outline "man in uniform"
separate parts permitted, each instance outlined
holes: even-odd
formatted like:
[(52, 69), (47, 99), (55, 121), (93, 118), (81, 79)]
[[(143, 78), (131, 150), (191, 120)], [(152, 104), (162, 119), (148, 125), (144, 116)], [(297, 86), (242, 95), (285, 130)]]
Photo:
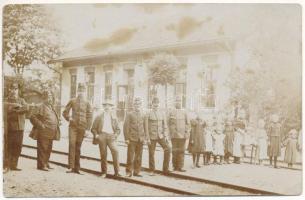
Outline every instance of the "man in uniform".
[(135, 98), (133, 111), (129, 112), (126, 117), (124, 124), (124, 133), (125, 141), (128, 146), (127, 155), (126, 176), (131, 177), (132, 175), (135, 176), (141, 177), (140, 173), (141, 167), (142, 158), (143, 144), (147, 142), (148, 138), (148, 137), (145, 132), (145, 125), (144, 120), (145, 122), (145, 116), (141, 110), (141, 108), (142, 102), (140, 98)]
[(96, 117), (94, 121), (92, 126), (91, 131), (93, 134), (95, 139), (98, 141), (99, 145), (101, 160), (101, 177), (105, 178), (107, 173), (107, 146), (108, 146), (111, 152), (113, 160), (113, 164), (115, 173), (114, 176), (121, 176), (119, 172), (119, 163), (118, 159), (119, 155), (118, 149), (116, 143), (117, 138), (120, 134), (120, 130), (116, 116), (111, 112), (111, 108), (113, 104), (110, 100), (106, 100), (103, 104), (104, 110), (104, 112)]
[(176, 171), (184, 172), (187, 171), (183, 169), (184, 164), (184, 160), (185, 144), (190, 135), (190, 124), (186, 111), (182, 109), (182, 102), (180, 97), (176, 97), (175, 108), (175, 109), (169, 112), (168, 119), (169, 133), (171, 139), (172, 145), (172, 156), (173, 170)]
[(171, 148), (169, 144), (169, 139), (167, 127), (166, 118), (164, 114), (160, 111), (158, 110), (159, 106), (159, 99), (155, 96), (152, 101), (152, 109), (147, 115), (145, 119), (145, 130), (147, 134), (148, 132), (149, 138), (149, 142), (148, 140), (149, 148), (149, 168), (151, 172), (151, 176), (155, 175), (154, 174), (155, 166), (155, 161), (154, 156), (155, 152), (156, 144), (159, 143), (163, 149), (164, 153), (163, 168), (163, 173), (165, 174), (169, 174), (169, 164), (170, 158)]
[(33, 125), (33, 127), (30, 135), (33, 139), (37, 140), (37, 170), (47, 171), (53, 168), (49, 166), (49, 160), (52, 149), (53, 144), (53, 140), (60, 140), (59, 118), (53, 106), (54, 101), (53, 94), (46, 90), (43, 94), (44, 102), (37, 108), (37, 112), (31, 116), (30, 120)]
[[(69, 123), (69, 158), (68, 156), (69, 163), (69, 167), (70, 171), (67, 171), (67, 173), (75, 173), (80, 174), (79, 169), (80, 171), (80, 162), (81, 146), (85, 133), (90, 130), (92, 122), (92, 109), (90, 104), (85, 98), (85, 85), (82, 83), (78, 83), (78, 96), (69, 101), (65, 108), (63, 112), (63, 116)], [(72, 117), (70, 114), (70, 110), (72, 110)]]
[(8, 134), (7, 138), (8, 140), (8, 147), (7, 145), (9, 159), (8, 157), (8, 165), (10, 170), (16, 171), (20, 171), (22, 169), (17, 168), (19, 158), (21, 153), (22, 147), (24, 130), (25, 122), (25, 115), (27, 111), (28, 113), (29, 108), (24, 99), (19, 96), (19, 91), (18, 84), (16, 83), (12, 83), (11, 87), (10, 87), (8, 99), (5, 101), (7, 113), (7, 130)]

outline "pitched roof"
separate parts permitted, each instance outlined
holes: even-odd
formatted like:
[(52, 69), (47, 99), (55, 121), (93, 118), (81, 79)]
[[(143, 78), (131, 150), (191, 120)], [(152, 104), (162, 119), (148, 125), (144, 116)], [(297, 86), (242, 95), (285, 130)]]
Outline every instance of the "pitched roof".
[(190, 17), (185, 17), (176, 23), (164, 22), (152, 23), (149, 25), (144, 25), (133, 27), (128, 27), (117, 30), (119, 31), (113, 32), (110, 36), (102, 38), (95, 38), (88, 42), (80, 48), (67, 52), (57, 58), (50, 61), (50, 63), (66, 61), (77, 59), (100, 57), (135, 53), (146, 52), (169, 48), (180, 48), (186, 46), (204, 44), (214, 42), (227, 41), (231, 39), (225, 37), (221, 31), (221, 27), (216, 25), (208, 19), (202, 20), (201, 21)]

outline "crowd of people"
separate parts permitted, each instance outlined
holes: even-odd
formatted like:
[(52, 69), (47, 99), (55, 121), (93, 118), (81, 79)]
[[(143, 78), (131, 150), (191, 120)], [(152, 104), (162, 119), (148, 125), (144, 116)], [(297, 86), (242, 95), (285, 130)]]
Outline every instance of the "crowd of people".
[[(182, 108), (181, 98), (177, 97), (175, 101), (175, 108), (164, 114), (159, 108), (159, 97), (154, 97), (151, 103), (152, 107), (148, 112), (144, 112), (141, 98), (135, 97), (133, 104), (133, 109), (127, 112), (121, 131), (119, 123), (112, 109), (114, 105), (110, 99), (103, 100), (103, 111), (93, 119), (92, 107), (85, 97), (86, 86), (80, 82), (77, 89), (78, 94), (76, 98), (71, 99), (67, 104), (62, 114), (65, 120), (69, 122), (69, 140), (68, 173), (75, 173), (80, 174), (80, 159), (82, 142), (87, 133), (93, 134), (93, 145), (99, 145), (101, 164), (101, 177), (106, 177), (107, 171), (107, 146), (111, 151), (115, 176), (120, 176), (119, 153), (117, 145), (117, 138), (123, 132), (127, 147), (126, 176), (136, 176), (141, 177), (142, 154), (144, 145), (148, 145), (150, 176), (155, 176), (155, 154), (157, 142), (162, 148), (164, 153), (162, 170), (165, 175), (171, 174), (170, 161), (172, 159), (172, 171), (185, 172), (184, 161), (186, 147), (192, 155), (194, 168), (202, 167), (199, 162), (202, 154), (203, 160), (203, 165), (216, 164), (230, 164), (232, 159), (235, 164), (240, 164), (245, 155), (246, 147), (245, 137), (251, 132), (247, 125), (246, 119), (241, 116), (219, 120), (212, 119), (202, 119), (198, 113), (191, 120), (186, 110)], [(26, 103), (24, 99), (19, 96), (18, 84), (12, 83), (9, 95), (4, 101), (4, 121), (5, 125), (4, 144), (4, 170), (20, 171), (21, 169), (17, 167), (22, 145), (26, 112), (33, 126), (29, 136), (37, 141), (37, 170), (48, 171), (53, 168), (49, 164), (50, 157), (54, 140), (60, 140), (60, 117), (54, 108), (54, 95), (49, 90), (43, 93), (43, 103), (35, 106), (34, 111), (30, 111), (30, 105)], [(301, 130), (291, 129), (285, 137), (281, 136), (282, 125), (277, 114), (272, 114), (268, 123), (260, 118), (257, 123), (257, 128), (252, 129), (252, 136), (251, 144), (255, 149), (254, 161), (258, 164), (262, 164), (262, 161), (269, 158), (271, 166), (278, 168), (278, 158), (281, 154), (281, 148), (286, 147), (284, 160), (290, 168), (295, 164), (297, 151), (301, 151)]]

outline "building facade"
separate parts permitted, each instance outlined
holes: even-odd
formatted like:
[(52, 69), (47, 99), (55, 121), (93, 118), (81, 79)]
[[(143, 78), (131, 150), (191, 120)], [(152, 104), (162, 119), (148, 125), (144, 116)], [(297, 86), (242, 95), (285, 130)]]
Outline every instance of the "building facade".
[[(157, 95), (160, 99), (161, 104), (161, 108), (169, 108), (173, 106), (173, 99), (177, 96), (181, 96), (183, 100), (183, 107), (191, 111), (204, 112), (214, 112), (223, 109), (228, 102), (230, 95), (230, 91), (226, 84), (226, 80), (232, 68), (232, 62), (233, 42), (227, 39), (218, 39), (185, 43), (181, 43), (151, 47), (133, 48), (122, 51), (110, 51), (99, 54), (82, 54), (78, 52), (78, 55), (68, 54), (50, 62), (62, 65), (61, 90), (61, 102), (63, 106), (72, 98), (76, 96), (77, 86), (79, 82), (84, 82), (87, 86), (87, 98), (92, 104), (96, 111), (102, 108), (102, 103), (107, 97), (114, 101), (119, 116), (122, 118), (126, 109), (130, 108), (133, 97), (138, 96), (143, 99), (144, 108), (149, 108), (151, 97), (155, 95), (153, 88), (157, 90)], [(182, 66), (175, 84), (167, 86), (167, 91), (165, 95), (165, 86), (157, 86), (157, 89), (149, 83), (148, 70), (148, 64), (151, 58), (158, 53), (164, 53), (173, 54), (179, 61)]]

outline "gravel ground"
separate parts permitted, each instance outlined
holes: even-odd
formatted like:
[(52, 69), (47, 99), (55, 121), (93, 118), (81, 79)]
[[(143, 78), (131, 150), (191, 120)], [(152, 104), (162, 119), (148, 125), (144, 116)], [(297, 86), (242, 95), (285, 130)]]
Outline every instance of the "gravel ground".
[[(141, 181), (147, 183), (173, 188), (181, 190), (195, 193), (199, 195), (206, 196), (217, 195), (215, 196), (226, 195), (254, 195), (250, 193), (222, 187), (215, 185), (207, 184), (195, 181), (179, 179), (177, 178), (159, 175), (154, 176), (150, 176), (148, 172), (140, 172), (144, 177), (133, 177), (130, 179)], [(100, 170), (100, 163), (95, 161), (87, 160), (82, 160), (82, 167), (93, 170)], [(51, 157), (51, 161), (61, 162), (67, 159), (67, 156), (55, 154), (53, 153)], [(25, 149), (24, 147), (23, 152), (27, 155), (35, 155), (35, 150), (31, 149)], [(114, 173), (112, 165), (108, 165), (108, 172), (110, 175)], [(123, 168), (121, 168), (121, 174), (123, 175), (125, 174)]]
[(36, 161), (23, 158), (20, 158), (19, 162), (23, 170), (20, 172), (11, 172), (4, 174), (3, 194), (6, 197), (53, 197), (98, 196), (165, 196), (174, 196), (175, 194), (133, 184), (109, 179), (100, 178), (90, 174), (81, 175), (73, 174), (65, 174), (66, 169), (58, 166), (53, 165), (54, 169), (52, 171), (46, 172), (36, 170)]

